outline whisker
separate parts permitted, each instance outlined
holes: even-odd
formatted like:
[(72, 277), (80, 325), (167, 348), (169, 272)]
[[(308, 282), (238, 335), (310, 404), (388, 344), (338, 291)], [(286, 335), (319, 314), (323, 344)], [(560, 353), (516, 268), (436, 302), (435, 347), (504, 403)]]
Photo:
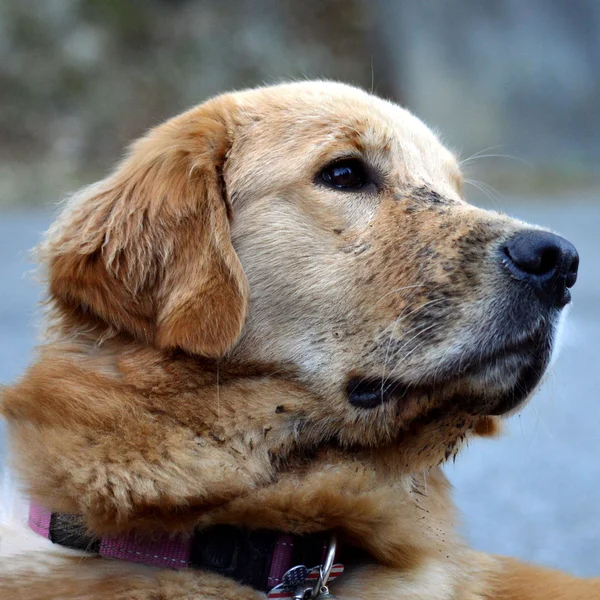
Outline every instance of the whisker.
[(465, 159), (462, 159), (459, 161), (459, 165), (462, 165), (463, 163), (468, 161), (484, 153), (489, 152), (493, 150), (499, 149), (503, 147), (503, 145), (495, 145), (483, 149), (471, 155)]
[[(400, 361), (393, 368), (385, 379), (383, 385), (387, 383), (398, 367), (402, 365), (410, 355), (414, 353), (421, 345), (417, 345), (406, 355), (402, 357)], [(421, 330), (416, 334), (406, 341), (398, 351), (401, 352), (408, 344), (439, 324), (437, 323), (433, 323), (425, 328)]]
[[(398, 367), (402, 366), (411, 355), (422, 347), (426, 342), (426, 340), (422, 340), (411, 349), (407, 354), (403, 356), (390, 372), (390, 377), (396, 371)], [(423, 330), (416, 335), (412, 338), (417, 340), (420, 334), (427, 330)]]
[(390, 291), (383, 295), (375, 304), (375, 306), (385, 298), (390, 295), (397, 292), (402, 291), (409, 289), (420, 288), (425, 287), (425, 284), (414, 284), (416, 285), (412, 285), (400, 287)]
[[(394, 334), (399, 323), (405, 319), (413, 315), (424, 308), (438, 302), (444, 300), (440, 298), (429, 301), (414, 309), (407, 314), (403, 311), (395, 321), (393, 325), (392, 330), (389, 337), (384, 360), (381, 391), (382, 398), (383, 400), (383, 393), (385, 384), (387, 380), (385, 378), (385, 372), (387, 368), (390, 350)], [(406, 333), (410, 334), (417, 326), (411, 329)]]
[[(397, 324), (401, 321), (407, 318), (416, 313), (423, 308), (429, 305), (442, 301), (442, 299), (438, 299), (426, 303), (417, 309), (415, 309), (406, 315), (401, 319), (397, 320), (395, 324), (392, 332), (388, 341), (388, 345), (386, 349), (386, 355), (384, 361), (384, 365), (382, 379), (383, 377), (382, 384), (383, 386), (387, 380), (384, 378), (386, 377), (385, 372), (387, 368), (389, 357), (391, 345), (393, 339), (392, 337), (395, 331)], [(418, 324), (409, 329), (405, 332), (405, 336), (419, 330), (420, 325)], [(405, 348), (407, 343), (415, 338), (411, 338), (411, 339), (404, 343), (402, 345), (396, 352), (397, 353), (401, 351)]]
[(477, 183), (491, 194), (500, 201), (500, 200), (504, 200), (504, 196), (496, 189), (491, 185), (487, 183), (480, 180), (469, 180)]
[(475, 156), (472, 156), (460, 162), (460, 165), (463, 166), (469, 162), (485, 158), (504, 158), (513, 160), (524, 164), (530, 167), (533, 167), (532, 163), (526, 160), (519, 157), (514, 156), (505, 154), (480, 154)]
[(465, 180), (465, 183), (471, 185), (480, 191), (500, 209), (502, 210), (502, 207), (498, 200), (491, 192), (492, 188), (487, 189), (483, 186), (482, 182), (480, 182), (473, 180)]

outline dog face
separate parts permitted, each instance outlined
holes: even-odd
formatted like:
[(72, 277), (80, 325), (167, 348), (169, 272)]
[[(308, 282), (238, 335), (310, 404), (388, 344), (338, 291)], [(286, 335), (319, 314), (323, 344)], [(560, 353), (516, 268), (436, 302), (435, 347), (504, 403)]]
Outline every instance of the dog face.
[(255, 90), (218, 98), (157, 128), (134, 146), (131, 154), (114, 175), (74, 199), (45, 242), (53, 301), (72, 326), (104, 328), (162, 348), (215, 358), (238, 369), (251, 365), (287, 373), (316, 395), (312, 406), (281, 406), (301, 428), (350, 444), (376, 444), (389, 441), (415, 423), (452, 421), (463, 429), (466, 417), (507, 413), (524, 401), (540, 381), (550, 358), (558, 319), (576, 275), (577, 254), (567, 241), (499, 214), (472, 207), (462, 200), (460, 171), (454, 157), (418, 119), (397, 106), (342, 84), (308, 82)]
[[(280, 90), (281, 98), (255, 119), (251, 134), (233, 149), (226, 177), (237, 217), (232, 237), (250, 283), (251, 305), (248, 322), (234, 356), (296, 367), (302, 380), (332, 403), (345, 403), (353, 422), (358, 418), (354, 408), (379, 412), (383, 423), (421, 418), (427, 411), (437, 415), (442, 404), (447, 411), (459, 406), (477, 414), (501, 414), (516, 407), (534, 390), (548, 362), (565, 289), (559, 289), (556, 302), (536, 293), (536, 285), (515, 273), (509, 249), (515, 239), (529, 240), (534, 245), (539, 234), (524, 224), (502, 215), (471, 207), (461, 198), (461, 176), (455, 159), (420, 121), (399, 107), (338, 85), (298, 86)], [(576, 271), (576, 254), (570, 248), (565, 257), (566, 272)], [(267, 103), (271, 92), (262, 92)]]

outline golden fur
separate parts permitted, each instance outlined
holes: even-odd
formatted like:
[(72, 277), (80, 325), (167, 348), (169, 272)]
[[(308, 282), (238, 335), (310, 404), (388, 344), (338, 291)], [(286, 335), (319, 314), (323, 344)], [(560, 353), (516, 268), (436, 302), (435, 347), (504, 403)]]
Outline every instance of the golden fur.
[[(494, 433), (500, 399), (520, 384), (516, 374), (525, 368), (516, 354), (503, 366), (455, 375), (456, 349), (482, 354), (502, 318), (500, 303), (506, 285), (494, 257), (500, 242), (527, 225), (468, 205), (461, 199), (461, 176), (454, 158), (422, 123), (405, 110), (346, 85), (309, 81), (220, 96), (159, 126), (137, 142), (113, 175), (71, 198), (39, 249), (49, 280), (48, 338), (22, 380), (3, 391), (1, 409), (9, 425), (14, 463), (28, 494), (52, 510), (81, 514), (95, 536), (131, 530), (181, 532), (218, 523), (301, 533), (335, 528), (343, 539), (368, 551), (371, 563), (351, 568), (331, 589), (341, 599), (522, 600), (600, 597), (600, 581), (583, 580), (471, 551), (456, 533), (448, 485), (440, 468), (469, 435)], [(204, 572), (172, 572), (68, 554), (53, 548), (38, 553), (13, 550), (0, 566), (0, 596), (8, 598), (236, 599), (265, 597), (229, 580)], [(379, 173), (378, 187), (350, 194), (322, 186), (314, 177), (327, 162), (346, 157), (361, 157)], [(348, 404), (348, 382), (354, 378), (382, 380), (381, 403), (369, 410)], [(400, 401), (384, 401), (387, 381), (400, 377), (411, 384)]]

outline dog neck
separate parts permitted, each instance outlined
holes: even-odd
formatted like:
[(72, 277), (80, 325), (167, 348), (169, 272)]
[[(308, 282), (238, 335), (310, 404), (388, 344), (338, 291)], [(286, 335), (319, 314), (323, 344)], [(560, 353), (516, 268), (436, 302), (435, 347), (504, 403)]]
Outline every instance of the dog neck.
[[(4, 392), (3, 407), (21, 475), (31, 496), (50, 511), (83, 515), (89, 534), (99, 537), (121, 535), (127, 532), (185, 534), (196, 529), (226, 524), (238, 528), (268, 529), (298, 535), (335, 530), (350, 544), (365, 549), (377, 562), (405, 566), (423, 553), (434, 553), (454, 541), (446, 482), (439, 468), (424, 465), (415, 469), (414, 443), (404, 445), (401, 440), (376, 449), (343, 447), (330, 440), (303, 440), (290, 416), (314, 399), (303, 387), (284, 376), (222, 368), (217, 383), (215, 370), (192, 358), (129, 345), (113, 353), (110, 345), (93, 349), (65, 343), (46, 345), (22, 381)], [(413, 437), (429, 439), (425, 431)], [(282, 403), (287, 411), (277, 410)]]

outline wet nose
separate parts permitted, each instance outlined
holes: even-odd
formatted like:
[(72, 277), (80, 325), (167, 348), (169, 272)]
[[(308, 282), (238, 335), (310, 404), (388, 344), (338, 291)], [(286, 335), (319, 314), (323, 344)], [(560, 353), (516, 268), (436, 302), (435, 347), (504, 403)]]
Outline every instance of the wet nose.
[(559, 308), (563, 307), (571, 300), (571, 294), (569, 290), (576, 282), (579, 263), (579, 256), (575, 247), (567, 240), (550, 232), (534, 230), (525, 230), (512, 237), (502, 248), (506, 258), (504, 262), (509, 270), (513, 275), (529, 284), (535, 291), (540, 299), (547, 304)]

